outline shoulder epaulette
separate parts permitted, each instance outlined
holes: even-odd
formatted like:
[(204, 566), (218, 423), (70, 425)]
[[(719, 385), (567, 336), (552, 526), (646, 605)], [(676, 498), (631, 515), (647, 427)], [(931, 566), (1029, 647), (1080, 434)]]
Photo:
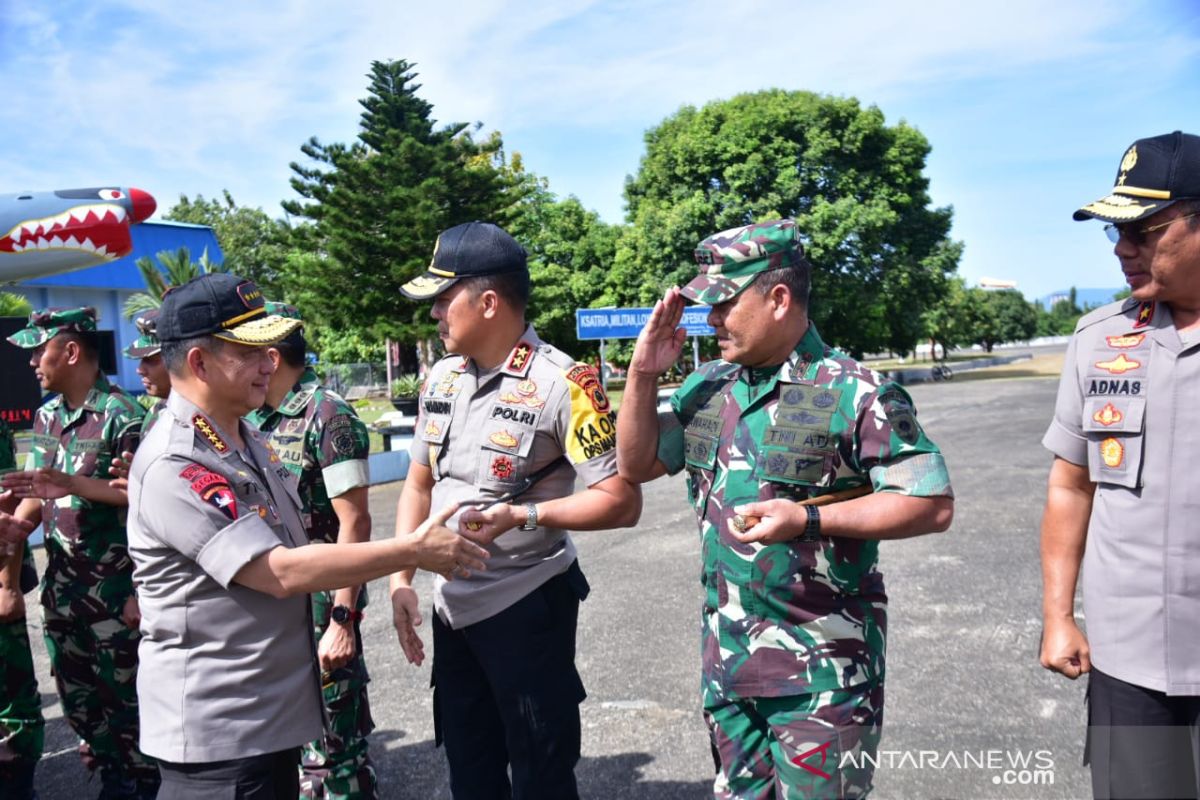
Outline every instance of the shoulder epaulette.
[(543, 342), (537, 347), (537, 354), (539, 358), (543, 358), (556, 367), (564, 371), (569, 370), (577, 364), (576, 360), (564, 352), (550, 344)]
[(1142, 303), (1132, 298), (1112, 302), (1095, 309), (1083, 315), (1078, 321), (1075, 329), (1076, 333), (1099, 322), (1130, 311), (1139, 310), (1141, 306), (1148, 306), (1151, 317), (1153, 313), (1153, 303)]

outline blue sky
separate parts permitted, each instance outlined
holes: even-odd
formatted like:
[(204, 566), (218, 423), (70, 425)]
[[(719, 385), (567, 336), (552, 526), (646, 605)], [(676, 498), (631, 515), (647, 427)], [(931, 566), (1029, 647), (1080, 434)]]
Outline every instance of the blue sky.
[(169, 3), (153, 0), (46, 3), (0, 0), (0, 81), (6, 105), (0, 140), (0, 192), (131, 184), (155, 194), (163, 211), (182, 194), (213, 196), (228, 188), (238, 202), (282, 215), (278, 202), (291, 196), (288, 164), (308, 137), (344, 142), (354, 138), (370, 60), (403, 58), (416, 63), (423, 95), (440, 121), (480, 121), (563, 196), (573, 194), (608, 221), (623, 221), (622, 183), (637, 169), (645, 131), (679, 108), (771, 86), (850, 96), (920, 128), (933, 145), (928, 167), (934, 203), (955, 207), (954, 237), (967, 244), (960, 271), (972, 284), (984, 277), (1013, 279), (1030, 299), (1064, 287), (1120, 287), (1120, 274), (1099, 224), (1072, 223), (1071, 210), (1107, 192), (1124, 149), (1136, 138), (1182, 129), (1200, 134), (1200, 3), (1195, 0), (977, 3), (864, 0), (855, 3), (801, 2), (460, 0), (450, 5), (379, 0)]

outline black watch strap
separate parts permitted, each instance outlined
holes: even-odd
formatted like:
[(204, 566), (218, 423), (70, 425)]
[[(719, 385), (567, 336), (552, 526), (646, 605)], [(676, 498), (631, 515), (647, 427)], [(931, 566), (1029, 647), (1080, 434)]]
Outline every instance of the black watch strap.
[(820, 523), (820, 514), (819, 507), (814, 505), (804, 505), (807, 516), (806, 523), (803, 532), (799, 538), (800, 541), (807, 542), (816, 542), (821, 538)]

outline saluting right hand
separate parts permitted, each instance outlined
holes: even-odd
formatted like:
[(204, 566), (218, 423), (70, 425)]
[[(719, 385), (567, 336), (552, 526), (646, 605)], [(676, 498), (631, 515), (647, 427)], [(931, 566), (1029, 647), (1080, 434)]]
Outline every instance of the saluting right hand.
[(1073, 620), (1062, 619), (1044, 622), (1040, 653), (1040, 663), (1044, 668), (1061, 674), (1073, 680), (1091, 671), (1090, 648), (1086, 637)]
[(686, 329), (679, 327), (685, 304), (678, 287), (671, 287), (655, 305), (649, 319), (637, 339), (629, 367), (630, 371), (644, 374), (661, 375), (679, 359), (686, 339)]
[(417, 564), (418, 568), (438, 573), (448, 580), (458, 577), (467, 577), (471, 571), (485, 569), (485, 561), (489, 555), (488, 551), (447, 528), (444, 523), (459, 509), (457, 502), (433, 514), (411, 534), (418, 539), (419, 549)]

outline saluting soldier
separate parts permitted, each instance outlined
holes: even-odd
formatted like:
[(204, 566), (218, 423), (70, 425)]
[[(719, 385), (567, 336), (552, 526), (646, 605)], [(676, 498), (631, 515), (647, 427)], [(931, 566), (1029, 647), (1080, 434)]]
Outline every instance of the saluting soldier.
[[(574, 663), (577, 613), (589, 589), (567, 530), (591, 530), (633, 525), (640, 515), (641, 493), (616, 474), (613, 412), (594, 368), (578, 362), (540, 339), (525, 319), (530, 286), (525, 250), (503, 230), (488, 222), (469, 222), (441, 233), (428, 271), (401, 288), (410, 298), (434, 300), (432, 314), (448, 356), (432, 367), (422, 393), (410, 468), (397, 510), (397, 530), (404, 530), (434, 507), (453, 502), (472, 503), (457, 518), (460, 532), (486, 544), (492, 555), (488, 571), (451, 583), (434, 581), (433, 668), (435, 722), (449, 762), (452, 794), (464, 800), (517, 797), (567, 800), (578, 796), (573, 769), (580, 756), (580, 705), (586, 693)], [(423, 646), (414, 629), (421, 621), (408, 573), (392, 578), (394, 620), (406, 657), (415, 664), (423, 661)], [(575, 492), (576, 475), (587, 488)]]
[[(314, 369), (307, 364), (307, 343), (300, 328), (268, 349), (275, 368), (269, 383), (266, 404), (246, 418), (264, 434), (285, 467), (297, 479), (303, 519), (310, 542), (345, 543), (369, 541), (372, 532), (369, 506), (369, 433), (351, 406), (336, 393), (322, 385)], [(335, 800), (366, 800), (378, 797), (376, 772), (368, 751), (367, 735), (374, 729), (367, 693), (369, 677), (364, 657), (360, 623), (368, 602), (366, 588), (358, 585), (312, 594), (312, 610), (329, 728), (323, 738), (306, 744), (302, 754), (301, 796)], [(301, 321), (300, 312), (293, 306), (268, 302), (267, 312)]]
[[(900, 388), (824, 342), (807, 315), (811, 271), (793, 221), (786, 219), (729, 229), (704, 239), (694, 252), (702, 273), (681, 290), (672, 287), (659, 301), (635, 346), (618, 424), (620, 474), (636, 482), (687, 470), (688, 498), (698, 518), (702, 550), (702, 702), (720, 768), (713, 787), (716, 798), (849, 798), (867, 795), (873, 777), (869, 759), (879, 743), (883, 712), (886, 597), (878, 562), (878, 541), (946, 530), (953, 515), (952, 493), (943, 457), (918, 423), (911, 398)], [(707, 321), (715, 330), (721, 358), (701, 365), (672, 396), (670, 411), (657, 414), (657, 378), (678, 360), (686, 334), (680, 322), (685, 299), (713, 305)]]
[(95, 309), (85, 307), (34, 311), (27, 326), (8, 340), (31, 351), (31, 364), (44, 391), (58, 393), (38, 409), (27, 471), (6, 474), (2, 484), (24, 498), (14, 516), (44, 527), (47, 565), (42, 584), (44, 635), (64, 715), (81, 741), (80, 754), (89, 769), (100, 768), (103, 798), (153, 797), (158, 783), (157, 769), (138, 751), (138, 718), (136, 688), (139, 609), (132, 581), (133, 566), (128, 553), (124, 518), (125, 492), (108, 484), (109, 466), (120, 453), (136, 449), (144, 411), (132, 396), (108, 381), (100, 371)]
[[(34, 796), (34, 771), (44, 749), (44, 720), (27, 629), (24, 594), (36, 585), (36, 573), (29, 548), (20, 540), (7, 555), (0, 554), (0, 796), (9, 800), (32, 800)], [(0, 474), (16, 469), (16, 452), (12, 432), (6, 421), (0, 416)], [(8, 495), (0, 498), (0, 514), (8, 515), (15, 510), (18, 498)]]

